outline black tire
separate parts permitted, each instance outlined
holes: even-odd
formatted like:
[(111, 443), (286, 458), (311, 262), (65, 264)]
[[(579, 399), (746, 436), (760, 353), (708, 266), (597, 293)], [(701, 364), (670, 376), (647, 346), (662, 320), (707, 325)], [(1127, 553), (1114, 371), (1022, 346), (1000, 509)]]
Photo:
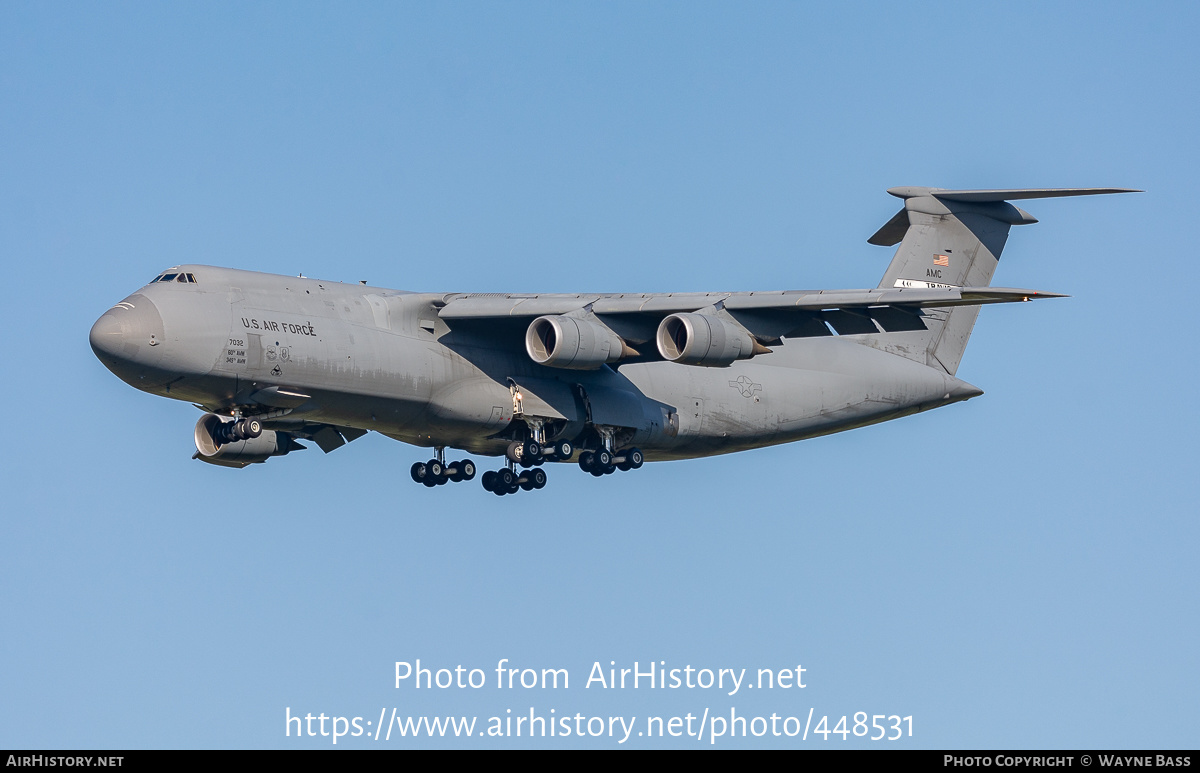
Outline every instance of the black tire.
[(485, 490), (490, 492), (493, 491), (496, 475), (495, 471), (489, 471), (484, 472), (481, 479), (482, 485)]
[(544, 470), (539, 469), (535, 469), (530, 476), (531, 487), (534, 489), (541, 489), (547, 484), (547, 476)]
[(538, 459), (542, 454), (542, 447), (537, 441), (530, 439), (525, 442), (523, 452), (523, 456), (532, 462)]
[(633, 469), (631, 463), (627, 460), (616, 463), (616, 468), (622, 471), (628, 471)]
[(470, 481), (476, 476), (476, 468), (473, 462), (468, 459), (459, 463), (460, 479), (464, 481)]
[(414, 482), (422, 483), (427, 476), (428, 472), (425, 463), (421, 462), (414, 463), (410, 469), (410, 474)]
[(644, 463), (644, 456), (640, 449), (634, 448), (627, 451), (626, 456), (627, 461), (631, 469), (635, 470), (641, 468)]
[(496, 473), (496, 482), (495, 487), (499, 489), (512, 489), (517, 480), (517, 476), (511, 470), (504, 468)]
[(505, 454), (506, 458), (511, 461), (519, 463), (522, 459), (523, 455), (524, 444), (520, 441), (512, 441), (507, 447)]
[(445, 478), (445, 469), (444, 465), (436, 460), (431, 460), (426, 463), (426, 466), (430, 476), (436, 480), (440, 480)]
[(594, 454), (594, 460), (593, 464), (597, 467), (603, 469), (612, 466), (613, 462), (613, 454), (606, 449), (598, 449)]
[(243, 433), (248, 438), (252, 439), (261, 436), (263, 429), (261, 422), (256, 419), (247, 419), (243, 421)]
[(532, 474), (523, 476), (519, 479), (518, 484), (520, 488), (526, 491), (532, 491), (535, 487)]
[(580, 468), (586, 472), (590, 472), (594, 462), (594, 452), (590, 451), (585, 451), (580, 454), (578, 462)]
[(553, 448), (556, 458), (560, 461), (569, 461), (574, 451), (572, 444), (568, 441), (563, 440), (554, 444)]

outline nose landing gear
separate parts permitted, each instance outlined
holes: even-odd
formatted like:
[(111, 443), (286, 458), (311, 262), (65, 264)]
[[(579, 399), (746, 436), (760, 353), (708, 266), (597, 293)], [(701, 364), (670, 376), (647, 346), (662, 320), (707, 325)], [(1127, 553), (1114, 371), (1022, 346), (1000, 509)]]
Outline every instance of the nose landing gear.
[(223, 423), (215, 427), (212, 434), (215, 441), (221, 444), (236, 442), (259, 437), (263, 431), (262, 422), (256, 418), (244, 418), (231, 422)]

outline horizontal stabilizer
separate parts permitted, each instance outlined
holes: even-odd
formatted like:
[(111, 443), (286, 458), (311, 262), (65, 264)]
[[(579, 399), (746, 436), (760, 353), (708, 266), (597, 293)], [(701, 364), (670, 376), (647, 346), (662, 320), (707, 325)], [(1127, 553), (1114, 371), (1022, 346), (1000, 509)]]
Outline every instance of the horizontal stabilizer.
[(887, 190), (890, 195), (905, 199), (922, 196), (932, 196), (939, 199), (974, 203), (999, 202), (1014, 200), (1065, 197), (1134, 192), (1143, 192), (1136, 189), (1110, 188), (1076, 188), (953, 190), (923, 187), (896, 187)]
[(815, 310), (862, 308), (889, 306), (913, 308), (937, 308), (1018, 302), (1040, 299), (1070, 297), (1066, 295), (1017, 288), (977, 287), (922, 287), (920, 282), (913, 281), (908, 284), (891, 289), (882, 288), (868, 291), (839, 291), (805, 294), (786, 303), (758, 293), (752, 296), (734, 296), (725, 301), (724, 307), (729, 310), (780, 309)]

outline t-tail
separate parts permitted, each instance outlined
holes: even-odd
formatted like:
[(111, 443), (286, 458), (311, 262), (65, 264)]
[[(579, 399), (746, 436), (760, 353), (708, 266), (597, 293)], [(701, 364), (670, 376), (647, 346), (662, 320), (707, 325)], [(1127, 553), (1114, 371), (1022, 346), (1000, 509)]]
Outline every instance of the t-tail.
[[(1007, 202), (1011, 200), (1135, 192), (1131, 189), (1109, 188), (1056, 189), (958, 190), (919, 187), (895, 187), (887, 192), (904, 200), (904, 207), (869, 239), (869, 243), (882, 246), (900, 245), (878, 288), (988, 288), (1012, 226), (1037, 223), (1029, 213)], [(894, 352), (955, 375), (979, 311), (978, 304), (923, 310), (927, 329), (916, 346), (887, 347)]]

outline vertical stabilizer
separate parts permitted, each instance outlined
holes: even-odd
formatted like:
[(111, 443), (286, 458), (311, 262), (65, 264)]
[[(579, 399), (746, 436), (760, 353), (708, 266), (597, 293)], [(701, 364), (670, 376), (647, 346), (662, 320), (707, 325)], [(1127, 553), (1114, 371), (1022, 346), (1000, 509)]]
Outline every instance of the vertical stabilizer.
[[(958, 191), (919, 187), (890, 188), (889, 193), (905, 200), (904, 208), (867, 241), (881, 246), (900, 245), (880, 284), (879, 288), (972, 287), (989, 287), (1012, 225), (1036, 223), (1037, 219), (1009, 203), (1008, 199), (1047, 198), (1133, 191), (1108, 188), (1084, 189), (1034, 189)], [(979, 305), (926, 310), (925, 318), (927, 329), (921, 346), (898, 348), (896, 352), (915, 359), (921, 358), (930, 366), (943, 368), (950, 376), (956, 373), (979, 311)]]

